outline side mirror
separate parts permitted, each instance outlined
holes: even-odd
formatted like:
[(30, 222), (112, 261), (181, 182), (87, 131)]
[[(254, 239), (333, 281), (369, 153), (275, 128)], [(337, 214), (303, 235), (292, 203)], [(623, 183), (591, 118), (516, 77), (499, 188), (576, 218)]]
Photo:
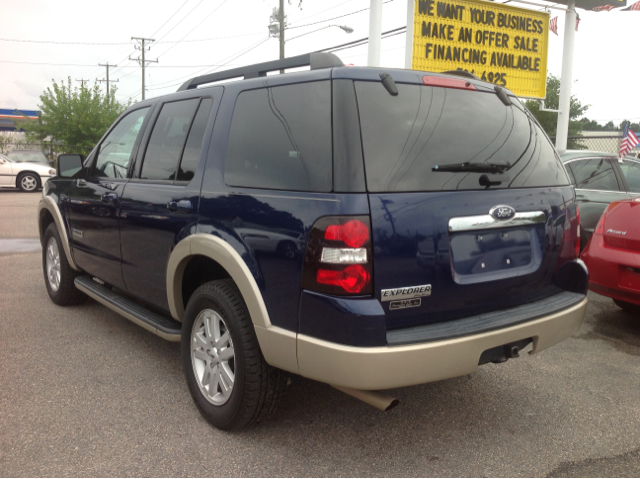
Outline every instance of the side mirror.
[(73, 178), (75, 174), (81, 170), (83, 166), (83, 156), (76, 154), (60, 154), (57, 159), (57, 176), (64, 178)]

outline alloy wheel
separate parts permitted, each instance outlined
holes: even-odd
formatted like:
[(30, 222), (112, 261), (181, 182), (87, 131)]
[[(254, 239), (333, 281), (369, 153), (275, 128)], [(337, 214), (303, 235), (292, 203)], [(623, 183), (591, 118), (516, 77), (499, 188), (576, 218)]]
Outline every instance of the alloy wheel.
[(21, 178), (20, 183), (21, 186), (24, 191), (30, 191), (28, 192), (34, 191), (37, 187), (38, 183), (35, 177), (31, 175), (26, 175)]
[(48, 242), (46, 248), (46, 269), (49, 285), (52, 291), (57, 292), (60, 286), (60, 255), (57, 243), (55, 238), (51, 237)]
[(216, 406), (221, 406), (227, 402), (232, 392), (235, 379), (235, 355), (230, 333), (224, 320), (215, 310), (205, 309), (199, 313), (194, 322), (191, 334), (191, 360), (196, 380), (201, 391), (207, 401)]

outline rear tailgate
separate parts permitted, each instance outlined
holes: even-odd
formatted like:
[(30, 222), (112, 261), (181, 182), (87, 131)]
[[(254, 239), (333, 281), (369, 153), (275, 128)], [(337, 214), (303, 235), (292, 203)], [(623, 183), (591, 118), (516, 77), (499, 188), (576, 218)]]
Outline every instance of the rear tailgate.
[(441, 81), (435, 75), (417, 73), (414, 84), (407, 82), (407, 75), (397, 74), (405, 83), (398, 83), (398, 96), (391, 96), (378, 81), (354, 81), (361, 123), (365, 168), (372, 220), (375, 294), (381, 300), (387, 314), (387, 329), (393, 329), (455, 319), (516, 306), (556, 294), (561, 291), (553, 285), (559, 265), (575, 257), (575, 194), (557, 154), (537, 122), (515, 98), (506, 102), (490, 87), (473, 80)]
[[(505, 190), (470, 192), (370, 194), (374, 252), (374, 290), (387, 313), (387, 328), (391, 329), (459, 318), (512, 307), (558, 293), (559, 289), (554, 286), (555, 274), (560, 263), (566, 259), (561, 257), (567, 218), (565, 213), (568, 206), (573, 204), (573, 190), (570, 186), (521, 190)], [(488, 225), (472, 219), (486, 216), (496, 205), (509, 205), (519, 213), (529, 213), (524, 221), (511, 220)], [(402, 295), (382, 297), (381, 291), (419, 286), (430, 285), (431, 294), (413, 302), (401, 301)], [(450, 231), (450, 226), (473, 225), (471, 229)]]

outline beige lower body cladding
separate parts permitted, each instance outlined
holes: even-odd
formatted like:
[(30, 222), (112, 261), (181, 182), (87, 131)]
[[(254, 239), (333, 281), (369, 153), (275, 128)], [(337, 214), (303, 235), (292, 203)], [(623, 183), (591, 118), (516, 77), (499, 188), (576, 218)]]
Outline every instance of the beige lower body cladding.
[(568, 338), (580, 328), (585, 316), (587, 301), (586, 297), (583, 302), (564, 311), (515, 326), (480, 334), (442, 341), (401, 346), (362, 348), (333, 343), (302, 335), (297, 335), (297, 361), (300, 374), (305, 377), (334, 385), (365, 390), (377, 390), (421, 384), (469, 374), (477, 370), (480, 356), (485, 350), (527, 338), (533, 338), (533, 348), (531, 353), (539, 352)]

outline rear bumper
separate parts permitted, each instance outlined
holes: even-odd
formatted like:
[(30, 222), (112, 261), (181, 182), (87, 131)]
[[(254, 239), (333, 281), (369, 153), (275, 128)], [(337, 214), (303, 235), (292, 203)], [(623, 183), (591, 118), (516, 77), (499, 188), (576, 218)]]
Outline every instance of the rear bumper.
[(447, 340), (401, 346), (370, 347), (364, 348), (333, 343), (301, 334), (297, 334), (297, 362), (299, 374), (305, 377), (334, 385), (365, 390), (376, 390), (415, 385), (469, 374), (476, 371), (482, 353), (489, 349), (528, 338), (533, 338), (533, 353), (543, 350), (568, 338), (580, 328), (585, 316), (587, 301), (586, 297), (582, 302), (563, 311), (521, 324), (484, 333)]

